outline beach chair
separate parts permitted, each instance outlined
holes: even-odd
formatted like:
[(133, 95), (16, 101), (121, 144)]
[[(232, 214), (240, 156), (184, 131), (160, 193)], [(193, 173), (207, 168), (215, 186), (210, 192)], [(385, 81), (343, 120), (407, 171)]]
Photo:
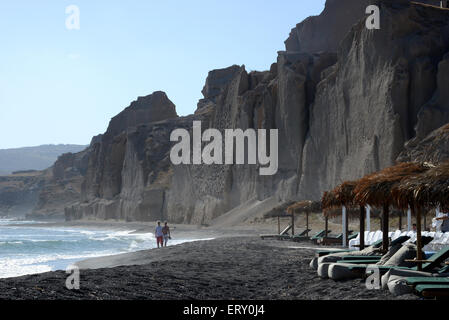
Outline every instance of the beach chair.
[(449, 266), (447, 263), (445, 266), (440, 269), (437, 273), (431, 274), (429, 272), (429, 276), (421, 276), (405, 277), (405, 281), (408, 286), (412, 287), (416, 287), (417, 285), (436, 284), (441, 284), (445, 285), (449, 284), (449, 277), (447, 277), (447, 276), (449, 272)]
[(307, 229), (305, 230), (299, 234), (292, 237), (291, 238), (290, 240), (297, 242), (309, 240), (311, 238), (306, 235), (311, 231), (312, 231), (311, 229)]
[[(375, 264), (381, 260), (382, 256), (378, 255), (379, 256), (351, 256), (345, 257), (336, 263), (367, 264)], [(394, 240), (390, 243), (390, 247), (396, 246), (396, 245), (404, 243), (410, 239), (408, 236), (400, 236)], [(377, 244), (381, 245), (382, 241), (381, 240), (376, 243)]]
[[(318, 250), (320, 251), (316, 251), (316, 257), (320, 257), (335, 253), (353, 252), (353, 250)], [(379, 240), (371, 245), (371, 247), (376, 248), (380, 248), (382, 244), (382, 240)], [(362, 256), (365, 258), (366, 258), (366, 256)], [(352, 257), (354, 257), (353, 255)]]
[(449, 278), (447, 277), (438, 277), (432, 276), (430, 277), (409, 277), (405, 279), (405, 280), (407, 284), (408, 285), (416, 287), (417, 285), (426, 284), (449, 284)]
[(357, 238), (359, 235), (359, 233), (357, 233), (350, 235), (348, 238), (348, 240), (352, 240)]
[(311, 241), (316, 243), (321, 239), (325, 238), (327, 235), (331, 233), (331, 230), (328, 230), (327, 234), (326, 231), (327, 230), (322, 230), (320, 231), (312, 237), (310, 239)]
[(298, 241), (307, 240), (310, 238), (305, 235), (312, 230), (308, 229), (307, 229), (294, 236), (287, 235), (289, 234), (279, 235), (275, 236), (274, 238), (278, 240), (285, 241)]
[[(434, 254), (426, 260), (429, 261), (422, 265), (422, 271), (426, 272), (430, 272), (434, 269), (440, 266), (442, 262), (449, 258), (449, 247), (447, 247)], [(381, 275), (386, 273), (392, 269), (400, 269), (418, 271), (418, 267), (411, 267), (413, 268), (394, 266), (390, 266), (374, 265), (379, 271)], [(366, 268), (371, 264), (363, 264), (357, 265), (346, 266), (351, 272), (359, 274), (363, 277), (365, 274)]]
[[(323, 245), (336, 245), (334, 244), (341, 245), (342, 243), (343, 237), (343, 233), (340, 233), (340, 234), (332, 236), (333, 235), (329, 235), (318, 240), (317, 243)], [(350, 232), (352, 232), (351, 230)], [(349, 251), (351, 251), (350, 249)]]
[(288, 234), (288, 232), (292, 229), (292, 225), (290, 224), (279, 234), (264, 234), (260, 235), (260, 236), (262, 240), (269, 239), (275, 239), (282, 240), (288, 237), (290, 237)]
[(449, 284), (420, 284), (415, 287), (415, 291), (418, 295), (423, 297), (426, 298), (430, 298), (449, 297)]

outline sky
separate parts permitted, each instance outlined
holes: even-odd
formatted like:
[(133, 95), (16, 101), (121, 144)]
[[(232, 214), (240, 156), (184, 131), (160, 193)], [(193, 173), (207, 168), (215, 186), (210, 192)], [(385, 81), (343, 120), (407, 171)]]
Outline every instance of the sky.
[[(105, 131), (110, 120), (140, 96), (145, 96), (159, 90), (164, 91), (176, 106), (179, 115), (187, 115), (194, 112), (209, 71), (234, 65), (245, 65), (248, 71), (267, 70), (277, 58), (277, 51), (285, 49), (284, 42), (295, 25), (311, 15), (317, 15), (323, 10), (325, 0), (226, 0), (166, 0), (162, 1), (146, 0), (15, 0), (0, 2), (0, 149), (49, 144), (89, 144), (92, 137)], [(73, 11), (65, 12), (69, 5), (76, 5), (79, 10), (79, 29), (67, 29), (66, 19), (73, 26)]]

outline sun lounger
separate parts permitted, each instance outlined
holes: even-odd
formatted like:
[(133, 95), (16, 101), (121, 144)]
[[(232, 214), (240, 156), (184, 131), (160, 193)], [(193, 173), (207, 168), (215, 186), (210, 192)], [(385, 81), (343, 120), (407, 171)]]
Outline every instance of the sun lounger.
[(366, 264), (370, 265), (371, 264), (375, 264), (379, 262), (380, 260), (380, 258), (367, 259), (367, 257), (363, 257), (365, 258), (364, 260), (360, 259), (348, 260), (342, 260), (335, 262), (337, 263), (354, 264)]
[(306, 230), (302, 232), (302, 233), (295, 236), (291, 238), (291, 240), (297, 242), (310, 240), (310, 237), (305, 234), (307, 234), (312, 230), (310, 229), (306, 229)]
[(287, 236), (288, 236), (288, 232), (292, 229), (292, 225), (291, 224), (285, 228), (280, 234), (263, 234), (259, 236), (263, 239), (261, 240), (270, 239), (281, 239), (281, 240)]
[[(380, 256), (380, 249), (379, 249), (382, 244), (382, 240), (379, 241), (361, 251), (356, 251), (344, 250), (340, 251), (332, 252), (328, 254), (324, 254), (320, 252), (321, 256), (318, 254), (310, 263), (310, 268), (317, 270), (318, 274), (321, 276), (327, 275), (327, 266), (340, 260), (345, 257), (350, 257), (363, 256), (367, 258), (375, 256)], [(320, 265), (323, 265), (323, 269), (322, 267), (320, 271)]]
[[(337, 262), (340, 263), (345, 263), (364, 264), (375, 264), (381, 260), (382, 256), (378, 255), (380, 256), (354, 256), (342, 257), (344, 258)], [(391, 247), (395, 246), (399, 244), (402, 244), (408, 240), (410, 238), (407, 236), (402, 236), (391, 242), (390, 247)]]
[[(316, 241), (325, 237), (326, 237), (326, 230), (322, 230), (317, 233), (317, 234), (310, 238), (310, 240), (315, 241)], [(328, 234), (332, 231), (328, 230), (327, 234)]]
[[(366, 276), (368, 267), (374, 267), (382, 276), (392, 269), (399, 268), (413, 270), (410, 266), (414, 264), (411, 262), (406, 261), (416, 257), (416, 249), (410, 244), (402, 246), (401, 244), (397, 244), (393, 247), (391, 247), (388, 253), (382, 257), (381, 261), (373, 263), (368, 256), (365, 264), (360, 260), (355, 263), (347, 263), (347, 261), (342, 261), (338, 263), (327, 263), (327, 267), (324, 264), (319, 266), (318, 271), (319, 276), (323, 278), (327, 277), (336, 280), (342, 280), (358, 278), (362, 278)], [(437, 265), (446, 259), (440, 254), (436, 254), (429, 258), (429, 264), (425, 266), (431, 270)], [(432, 238), (423, 238), (423, 242), (430, 242)], [(414, 270), (417, 270), (416, 266)]]
[(282, 233), (278, 235), (276, 234), (269, 234), (261, 235), (259, 236), (263, 239), (261, 240), (270, 239), (281, 240), (285, 241), (289, 241), (293, 240), (294, 241), (303, 240), (307, 240), (310, 238), (306, 236), (307, 233), (311, 231), (311, 229), (307, 229), (298, 234), (294, 236), (289, 235), (284, 233), (287, 232), (291, 229), (291, 225), (290, 227), (285, 229)]
[(447, 277), (409, 277), (405, 279), (405, 280), (408, 285), (415, 286), (422, 284), (449, 284), (449, 278)]
[[(430, 272), (434, 269), (441, 265), (442, 262), (449, 258), (449, 247), (448, 247), (441, 250), (425, 260), (429, 261), (422, 265), (422, 271), (426, 272)], [(409, 267), (392, 266), (388, 266), (376, 265), (375, 267), (379, 270), (382, 275), (388, 272), (389, 270), (394, 268), (408, 270), (418, 271), (418, 267), (407, 268)], [(365, 271), (369, 264), (359, 265), (347, 266), (348, 270), (350, 270), (355, 273), (359, 274), (364, 275)]]
[(353, 252), (350, 250), (319, 250), (321, 251), (316, 251), (315, 255), (317, 256), (315, 257), (320, 257), (325, 256), (331, 254), (338, 253), (342, 253)]
[[(320, 251), (316, 251), (316, 257), (320, 257), (335, 253), (340, 253), (355, 252), (351, 250), (318, 250)], [(382, 240), (380, 240), (376, 242), (370, 247), (376, 248), (380, 248), (380, 247), (382, 244)], [(364, 256), (365, 258), (367, 257), (365, 256)]]
[(449, 284), (420, 284), (415, 287), (415, 291), (421, 296), (427, 298), (448, 297), (449, 297)]
[(355, 233), (355, 234), (350, 235), (348, 238), (349, 241), (358, 237), (359, 233)]

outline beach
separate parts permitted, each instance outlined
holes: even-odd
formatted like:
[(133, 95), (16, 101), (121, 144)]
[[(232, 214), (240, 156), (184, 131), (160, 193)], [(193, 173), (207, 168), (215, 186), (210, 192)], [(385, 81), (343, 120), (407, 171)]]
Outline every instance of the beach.
[[(308, 266), (314, 255), (314, 247), (308, 242), (300, 243), (263, 240), (253, 235), (241, 237), (230, 235), (206, 241), (197, 241), (164, 248), (128, 253), (124, 255), (96, 258), (77, 263), (80, 267), (80, 290), (69, 290), (64, 286), (68, 275), (63, 271), (52, 272), (7, 279), (0, 279), (0, 299), (71, 300), (179, 300), (183, 299), (206, 300), (236, 299), (243, 300), (386, 300), (397, 299), (387, 291), (367, 290), (363, 281), (359, 279), (343, 282), (319, 279), (315, 271)], [(405, 295), (398, 299), (418, 299), (413, 295)]]

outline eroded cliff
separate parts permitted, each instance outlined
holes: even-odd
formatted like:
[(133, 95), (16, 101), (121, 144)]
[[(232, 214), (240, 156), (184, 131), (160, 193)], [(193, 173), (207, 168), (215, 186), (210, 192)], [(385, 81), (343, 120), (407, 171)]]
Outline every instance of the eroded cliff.
[[(237, 207), (269, 200), (271, 206), (292, 200), (319, 199), (323, 192), (348, 179), (353, 179), (394, 164), (401, 152), (419, 145), (427, 135), (449, 121), (449, 97), (444, 89), (447, 75), (449, 46), (449, 11), (406, 1), (377, 1), (381, 14), (381, 30), (368, 30), (365, 25), (365, 8), (371, 1), (349, 0), (329, 0), (321, 16), (309, 18), (295, 28), (286, 42), (286, 51), (279, 52), (278, 60), (268, 71), (248, 73), (242, 65), (210, 72), (195, 115), (178, 119), (173, 105), (161, 91), (140, 99), (111, 121), (108, 131), (91, 144), (87, 169), (81, 190), (81, 201), (65, 209), (68, 219), (96, 218), (146, 221), (160, 219), (187, 223), (206, 224)], [(168, 157), (171, 146), (169, 133), (176, 128), (191, 129), (193, 120), (202, 120), (203, 129), (263, 128), (279, 130), (279, 171), (275, 176), (259, 176), (257, 166), (240, 165), (218, 166), (172, 165)]]

